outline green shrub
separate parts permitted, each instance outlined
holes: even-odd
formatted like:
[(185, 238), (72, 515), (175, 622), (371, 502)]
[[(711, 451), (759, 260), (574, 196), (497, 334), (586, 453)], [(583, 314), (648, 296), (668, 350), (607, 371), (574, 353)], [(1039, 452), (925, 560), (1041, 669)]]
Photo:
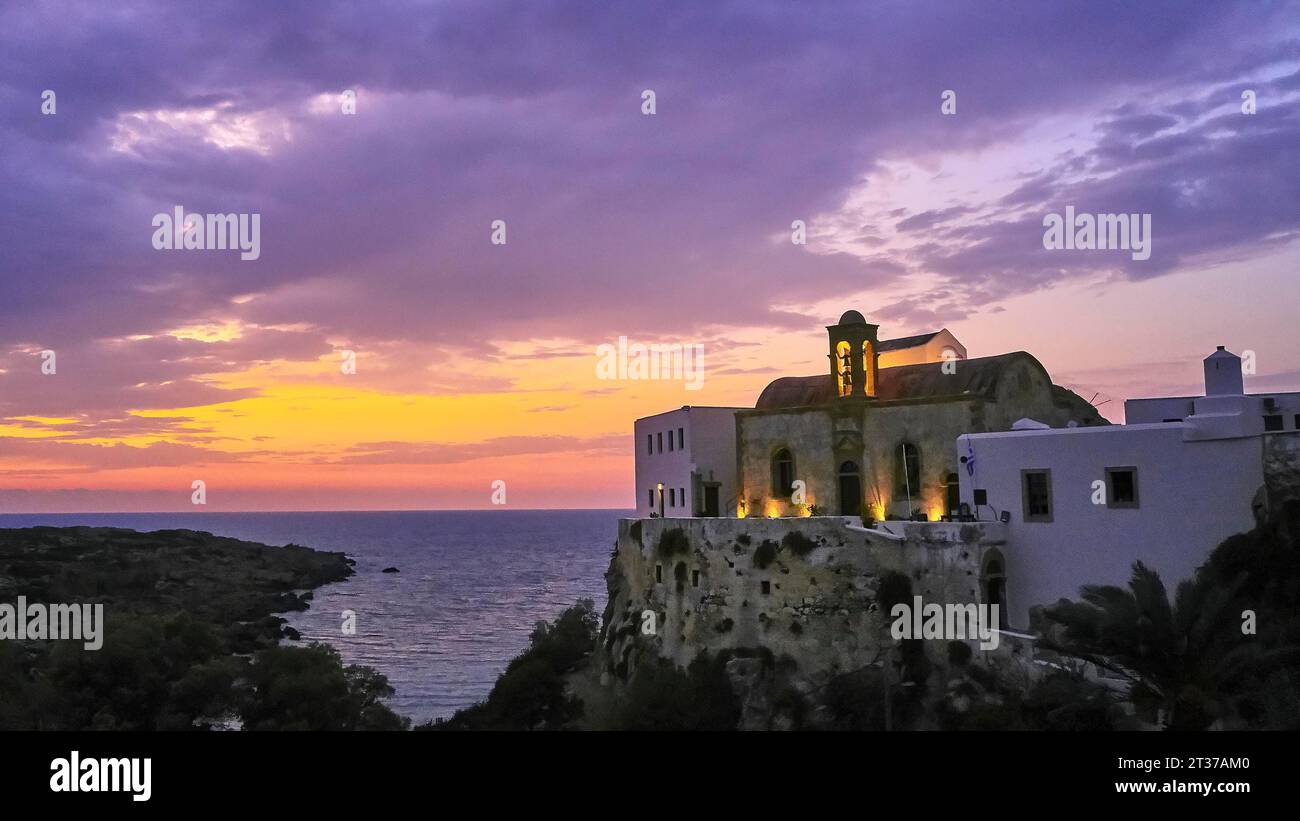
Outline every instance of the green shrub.
[(817, 547), (817, 544), (802, 533), (798, 531), (790, 531), (783, 537), (781, 545), (782, 548), (801, 558), (805, 557)]
[(740, 706), (725, 670), (730, 654), (724, 653), (712, 656), (706, 651), (699, 654), (684, 671), (667, 660), (656, 658), (649, 659), (636, 670), (630, 682), (617, 717), (615, 729), (632, 730), (735, 730), (740, 717)]
[(666, 557), (688, 553), (690, 549), (689, 539), (681, 528), (673, 528), (661, 532), (656, 549), (659, 554)]
[(531, 634), (529, 647), (509, 664), (484, 702), (457, 712), (452, 718), (423, 725), (418, 729), (561, 729), (583, 715), (582, 701), (566, 695), (564, 675), (572, 670), (592, 652), (596, 642), (598, 623), (592, 599), (585, 599), (565, 611), (552, 623), (539, 622)]

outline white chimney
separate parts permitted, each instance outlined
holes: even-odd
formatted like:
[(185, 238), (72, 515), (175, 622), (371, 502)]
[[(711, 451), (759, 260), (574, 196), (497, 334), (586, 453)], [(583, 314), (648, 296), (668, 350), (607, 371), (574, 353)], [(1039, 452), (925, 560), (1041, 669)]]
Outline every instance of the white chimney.
[(1230, 352), (1226, 351), (1224, 346), (1218, 346), (1216, 351), (1204, 359), (1205, 396), (1239, 396), (1244, 394), (1244, 386), (1240, 358)]

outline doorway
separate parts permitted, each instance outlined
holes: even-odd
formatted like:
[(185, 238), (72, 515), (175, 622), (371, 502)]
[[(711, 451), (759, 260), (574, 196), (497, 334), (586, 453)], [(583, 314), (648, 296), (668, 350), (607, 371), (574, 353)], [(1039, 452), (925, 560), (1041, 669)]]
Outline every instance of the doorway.
[(861, 514), (862, 500), (861, 482), (857, 464), (852, 461), (845, 461), (840, 465), (839, 478), (840, 516), (856, 516)]
[(719, 517), (719, 484), (705, 484), (703, 487), (704, 494), (703, 517)]

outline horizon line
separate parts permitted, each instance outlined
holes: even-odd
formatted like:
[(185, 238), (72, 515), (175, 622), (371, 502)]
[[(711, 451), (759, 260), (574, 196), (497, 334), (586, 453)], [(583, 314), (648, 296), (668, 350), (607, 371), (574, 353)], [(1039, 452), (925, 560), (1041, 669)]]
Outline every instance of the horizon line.
[[(402, 508), (380, 509), (310, 509), (288, 510), (232, 510), (210, 511), (12, 511), (0, 511), (0, 516), (77, 515), (182, 515), (245, 514), (326, 513), (370, 513), (393, 512), (473, 512), (498, 511), (497, 507), (490, 508)], [(623, 507), (555, 508), (507, 508), (498, 512), (566, 512), (589, 511), (618, 511), (637, 510), (635, 506)]]

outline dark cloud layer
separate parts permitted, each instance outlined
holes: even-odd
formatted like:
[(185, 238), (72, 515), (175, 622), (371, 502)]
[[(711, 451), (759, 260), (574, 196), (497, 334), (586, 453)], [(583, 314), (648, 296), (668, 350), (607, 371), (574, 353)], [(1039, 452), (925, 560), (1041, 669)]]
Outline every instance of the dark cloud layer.
[[(880, 316), (911, 327), (948, 322), (1009, 295), (1110, 268), (1129, 279), (1163, 275), (1202, 255), (1238, 257), (1293, 238), (1300, 223), (1297, 112), (1268, 102), (1300, 86), (1295, 73), (1258, 85), (1260, 114), (1206, 116), (1236, 99), (1238, 79), (1300, 57), (1294, 4), (1159, 3), (729, 3), (302, 3), (8, 5), (0, 14), (0, 247), (0, 415), (183, 406), (240, 397), (204, 382), (202, 375), (271, 358), (309, 359), (329, 351), (327, 337), (367, 344), (472, 345), (472, 340), (565, 337), (587, 340), (733, 326), (807, 327), (809, 318), (773, 308), (884, 286), (916, 271), (934, 277), (936, 293), (880, 306)], [(1090, 150), (1062, 155), (977, 219), (967, 205), (895, 215), (897, 230), (924, 241), (904, 256), (814, 253), (782, 241), (793, 219), (831, 212), (879, 162), (1010, 144), (1045, 117), (1106, 109)], [(1100, 211), (1151, 212), (1157, 227), (1156, 252), (1149, 262), (1054, 256), (1041, 249), (1041, 214), (1069, 205)], [(122, 342), (113, 361), (87, 369), (76, 394), (53, 397), (13, 358), (30, 345), (103, 354), (110, 342), (192, 322), (232, 318), (264, 329), (238, 344)], [(179, 203), (197, 212), (262, 214), (262, 258), (243, 263), (232, 253), (163, 253), (150, 248), (150, 217)], [(262, 147), (222, 147), (204, 139), (207, 112)], [(342, 116), (332, 102), (345, 87), (361, 89), (357, 116)], [(959, 116), (939, 115), (939, 94), (959, 89)], [(508, 220), (508, 245), (488, 243), (493, 219)], [(58, 93), (58, 115), (39, 115), (40, 91)], [(658, 114), (640, 115), (642, 89), (656, 91)], [(883, 226), (865, 225), (862, 242), (878, 244)], [(277, 333), (264, 328), (291, 324), (313, 330)]]

